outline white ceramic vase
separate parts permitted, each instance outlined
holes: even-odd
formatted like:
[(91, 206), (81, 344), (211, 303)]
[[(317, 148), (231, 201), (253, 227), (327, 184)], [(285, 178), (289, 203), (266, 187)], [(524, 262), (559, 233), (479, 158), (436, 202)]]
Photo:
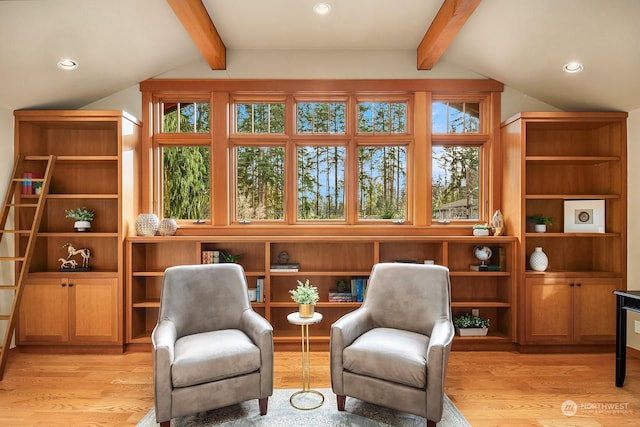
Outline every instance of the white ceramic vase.
[(542, 247), (536, 247), (530, 257), (529, 262), (532, 270), (541, 272), (545, 271), (548, 267), (548, 259), (547, 255), (543, 252)]
[(151, 213), (143, 213), (138, 215), (135, 224), (136, 234), (139, 236), (154, 236), (158, 230), (159, 226), (159, 222), (158, 218), (155, 214)]
[(177, 225), (176, 221), (172, 218), (163, 218), (160, 222), (158, 229), (158, 234), (162, 236), (171, 236), (175, 234), (177, 230)]

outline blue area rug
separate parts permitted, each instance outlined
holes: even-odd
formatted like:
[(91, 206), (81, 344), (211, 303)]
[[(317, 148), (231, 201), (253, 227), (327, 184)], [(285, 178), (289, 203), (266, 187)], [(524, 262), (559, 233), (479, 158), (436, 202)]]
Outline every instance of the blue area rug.
[[(324, 396), (324, 402), (321, 407), (313, 410), (297, 410), (290, 405), (289, 398), (297, 390), (279, 389), (269, 399), (268, 414), (260, 417), (257, 400), (248, 401), (240, 404), (183, 417), (172, 420), (172, 427), (221, 426), (228, 427), (251, 426), (261, 426), (278, 427), (282, 426), (311, 427), (376, 427), (383, 426), (402, 427), (425, 426), (426, 422), (424, 418), (370, 404), (350, 397), (346, 398), (346, 411), (338, 412), (336, 404), (336, 399), (331, 389), (318, 389)], [(438, 427), (466, 427), (470, 425), (449, 399), (445, 398), (443, 419), (438, 423)], [(152, 408), (137, 425), (137, 427), (156, 427), (155, 412)], [(309, 407), (313, 405), (312, 399), (317, 399), (315, 395), (308, 395)], [(296, 404), (305, 405), (304, 401), (296, 400)]]

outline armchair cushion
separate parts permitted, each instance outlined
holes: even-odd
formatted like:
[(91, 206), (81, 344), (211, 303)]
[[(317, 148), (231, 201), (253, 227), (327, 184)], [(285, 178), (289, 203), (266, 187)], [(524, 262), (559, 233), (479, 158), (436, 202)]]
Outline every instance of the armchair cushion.
[(358, 374), (381, 379), (418, 388), (426, 388), (426, 367), (428, 337), (413, 332), (388, 328), (374, 328), (357, 338), (351, 345), (344, 349), (343, 358), (343, 369)]
[(190, 335), (177, 339), (175, 346), (175, 358), (172, 368), (172, 380), (174, 387), (186, 387), (238, 376), (259, 370), (261, 365), (260, 350), (249, 338), (246, 334), (239, 330), (229, 329)]

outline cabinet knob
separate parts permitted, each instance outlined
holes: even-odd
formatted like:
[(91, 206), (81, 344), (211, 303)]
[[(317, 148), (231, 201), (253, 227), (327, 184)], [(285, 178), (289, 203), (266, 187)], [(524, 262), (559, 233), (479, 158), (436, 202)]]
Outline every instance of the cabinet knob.
[(577, 283), (576, 285), (577, 287), (581, 287), (581, 283)]
[(69, 287), (73, 287), (75, 285), (73, 283), (69, 283), (68, 285)]
[(61, 283), (62, 288), (63, 287), (66, 287), (67, 284), (65, 283)]
[(568, 285), (570, 285), (570, 287), (574, 287), (574, 283), (572, 282)]

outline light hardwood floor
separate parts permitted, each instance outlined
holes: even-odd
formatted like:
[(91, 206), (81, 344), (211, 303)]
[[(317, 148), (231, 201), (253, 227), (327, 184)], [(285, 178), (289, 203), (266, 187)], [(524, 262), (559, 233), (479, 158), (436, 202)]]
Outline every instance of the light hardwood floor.
[[(446, 393), (473, 426), (640, 426), (640, 359), (629, 357), (625, 387), (617, 389), (614, 384), (614, 354), (585, 354), (537, 355), (509, 352), (455, 352), (451, 354), (446, 383)], [(153, 405), (151, 353), (129, 353), (121, 355), (46, 355), (26, 354), (13, 351), (9, 356), (4, 378), (0, 385), (0, 426), (134, 426)], [(278, 352), (275, 359), (274, 388), (300, 388), (300, 353)], [(311, 385), (315, 388), (330, 387), (328, 352), (314, 352), (311, 359), (312, 369)], [(577, 413), (570, 417), (563, 415), (562, 406), (565, 401), (575, 401)]]

